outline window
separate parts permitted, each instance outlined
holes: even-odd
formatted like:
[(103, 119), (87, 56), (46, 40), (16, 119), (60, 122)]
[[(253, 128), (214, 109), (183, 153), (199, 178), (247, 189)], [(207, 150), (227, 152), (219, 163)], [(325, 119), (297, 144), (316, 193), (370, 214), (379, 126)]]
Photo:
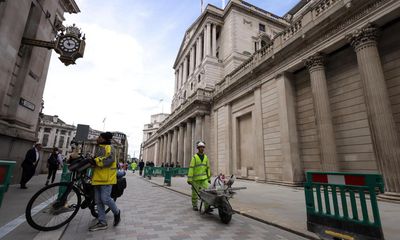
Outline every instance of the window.
[(257, 51), (257, 42), (254, 42), (254, 50)]
[(46, 128), (45, 127), (44, 132), (49, 133), (51, 132), (51, 128)]
[(198, 78), (198, 82), (202, 81), (201, 80), (201, 75), (199, 73)]
[(64, 136), (60, 136), (59, 139), (58, 149), (59, 148), (63, 148), (64, 140)]
[(66, 134), (66, 130), (61, 130), (61, 134), (64, 135)]
[(265, 32), (265, 25), (260, 23), (259, 26), (259, 31), (264, 32)]
[(49, 136), (48, 134), (44, 134), (43, 136), (42, 143), (43, 146), (47, 146), (48, 142)]

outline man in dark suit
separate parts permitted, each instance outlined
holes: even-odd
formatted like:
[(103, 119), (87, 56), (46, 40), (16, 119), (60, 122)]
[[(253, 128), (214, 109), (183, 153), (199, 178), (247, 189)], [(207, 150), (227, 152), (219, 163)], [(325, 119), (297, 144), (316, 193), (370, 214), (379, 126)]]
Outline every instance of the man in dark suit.
[(36, 167), (39, 161), (40, 157), (39, 151), (41, 151), (42, 147), (41, 143), (36, 143), (33, 148), (29, 149), (26, 154), (25, 158), (21, 165), (22, 169), (23, 169), (20, 184), (20, 188), (23, 189), (27, 189), (26, 184), (33, 176), (35, 173)]

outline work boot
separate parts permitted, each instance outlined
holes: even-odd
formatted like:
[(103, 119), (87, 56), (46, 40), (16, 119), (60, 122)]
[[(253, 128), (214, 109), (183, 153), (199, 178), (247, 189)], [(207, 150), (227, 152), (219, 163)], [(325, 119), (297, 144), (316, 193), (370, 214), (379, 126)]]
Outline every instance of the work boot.
[(199, 210), (197, 206), (193, 206), (193, 209), (194, 211), (198, 211)]

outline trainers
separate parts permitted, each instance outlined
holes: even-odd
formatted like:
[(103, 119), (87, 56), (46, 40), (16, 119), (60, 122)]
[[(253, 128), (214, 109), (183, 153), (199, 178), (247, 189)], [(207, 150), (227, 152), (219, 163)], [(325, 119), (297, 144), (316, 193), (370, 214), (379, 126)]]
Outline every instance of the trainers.
[(199, 210), (197, 206), (193, 206), (193, 209), (194, 211), (198, 211)]
[(104, 230), (108, 228), (108, 225), (105, 223), (97, 222), (96, 224), (90, 227), (89, 226), (89, 231), (93, 231)]
[(120, 220), (121, 211), (119, 210), (118, 214), (114, 215), (114, 224), (112, 225), (117, 226), (119, 224)]

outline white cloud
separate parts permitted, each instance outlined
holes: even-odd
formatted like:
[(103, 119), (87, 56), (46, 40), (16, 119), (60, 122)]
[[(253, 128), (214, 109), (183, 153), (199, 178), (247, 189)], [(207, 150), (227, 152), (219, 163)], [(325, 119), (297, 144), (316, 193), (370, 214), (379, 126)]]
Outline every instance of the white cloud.
[(89, 124), (92, 128), (100, 130), (104, 128), (102, 121), (106, 116), (105, 130), (118, 131), (124, 132), (129, 136), (128, 140), (131, 154), (135, 151), (137, 156), (142, 137), (143, 125), (150, 121), (150, 115), (162, 111), (157, 97), (151, 97), (158, 91), (147, 84), (151, 82), (157, 82), (165, 73), (152, 72), (150, 75), (144, 67), (144, 50), (142, 45), (132, 36), (113, 30), (103, 28), (95, 24), (80, 22), (79, 27), (87, 34), (86, 46), (84, 57), (77, 60), (76, 65), (65, 66), (57, 59), (57, 55), (53, 54), (44, 96), (45, 104), (44, 113), (58, 115), (69, 124)]

